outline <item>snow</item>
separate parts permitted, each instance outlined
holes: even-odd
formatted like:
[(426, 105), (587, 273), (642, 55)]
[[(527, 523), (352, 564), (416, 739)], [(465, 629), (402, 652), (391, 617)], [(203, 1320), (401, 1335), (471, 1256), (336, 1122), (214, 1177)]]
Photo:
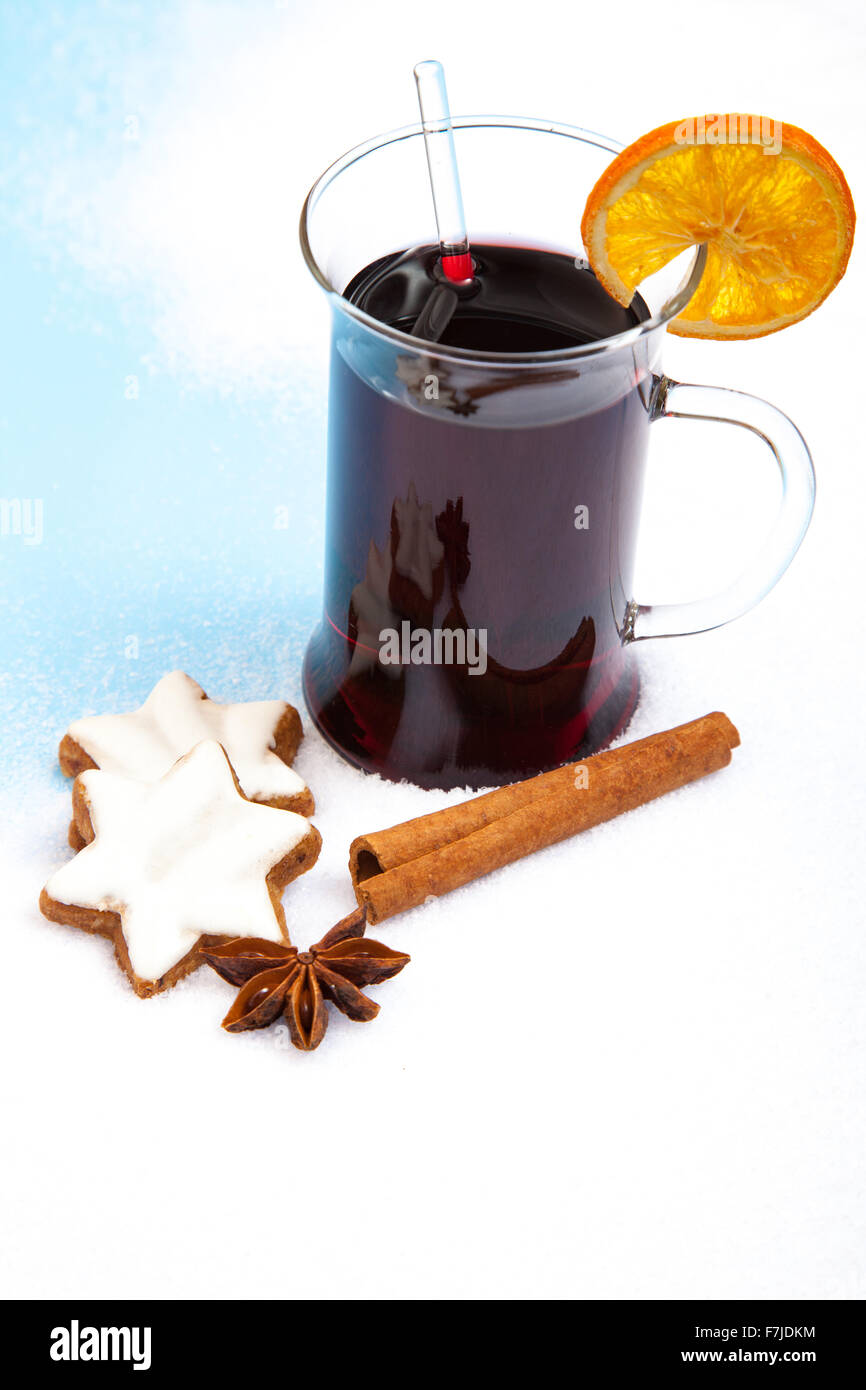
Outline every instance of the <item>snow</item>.
[[(319, 610), (326, 315), (294, 249), (296, 209), (320, 166), (364, 134), (413, 119), (410, 66), (427, 49), (429, 17), (381, 2), (376, 39), (394, 29), (360, 82), (350, 61), (368, 19), (338, 4), (319, 17), (284, 6), (177, 6), (171, 23), (139, 40), (91, 14), (71, 23), (104, 29), (104, 43), (54, 54), (65, 92), (80, 61), (94, 97), (65, 128), (79, 135), (51, 148), (54, 112), (20, 131), (18, 234), (51, 271), (50, 332), (86, 403), (80, 421), (67, 406), (68, 447), (47, 448), (52, 414), (38, 385), (3, 494), (45, 496), (45, 543), (28, 549), (4, 536), (3, 759), (4, 1072), (6, 1296), (492, 1298), (863, 1298), (863, 660), (858, 618), (864, 503), (855, 330), (861, 263), (817, 315), (780, 336), (743, 345), (668, 342), (668, 373), (754, 391), (790, 412), (813, 448), (820, 485), (814, 524), (790, 572), (757, 611), (717, 633), (641, 647), (642, 696), (628, 739), (722, 708), (743, 738), (728, 770), (373, 930), (413, 958), (399, 978), (373, 990), (382, 1014), (368, 1026), (334, 1015), (320, 1050), (303, 1056), (277, 1030), (231, 1037), (218, 1028), (232, 992), (205, 968), (153, 1002), (135, 999), (104, 942), (42, 920), (36, 905), (41, 885), (64, 858), (70, 789), (55, 766), (56, 744), (69, 721), (85, 713), (134, 708), (162, 672), (182, 666), (217, 700), (286, 697), (300, 704), (299, 663)], [(696, 16), (676, 0), (658, 37), (646, 33), (643, 10), (624, 6), (641, 32), (646, 72), (664, 62), (665, 101), (582, 67), (576, 91), (574, 45), (507, 80), (470, 63), (440, 44), (458, 106), (533, 109), (627, 137), (680, 110), (764, 104), (824, 137), (855, 183), (854, 74), (839, 20), (815, 32), (806, 5), (789, 6), (771, 34), (780, 78), (766, 72), (754, 8), (736, 7), (758, 31), (745, 51), (735, 22), (692, 73)], [(655, 427), (637, 595), (667, 600), (711, 590), (759, 540), (772, 503), (773, 473), (759, 442), (675, 420)], [(297, 769), (315, 792), (324, 847), (318, 865), (284, 895), (290, 933), (305, 946), (353, 906), (346, 861), (351, 838), (460, 798), (362, 776), (326, 747), (306, 718)], [(286, 1193), (265, 1227), (220, 1215), (231, 1187)], [(358, 1187), (379, 1213), (362, 1242), (336, 1240)], [(804, 94), (796, 59), (808, 41), (813, 82)], [(127, 374), (141, 374), (141, 399), (119, 402)], [(274, 507), (291, 504), (291, 535), (273, 529)], [(564, 10), (548, 4), (548, 20), (578, 41)], [(127, 115), (140, 117), (140, 139), (120, 143)], [(284, 1258), (289, 1238), (305, 1260)]]

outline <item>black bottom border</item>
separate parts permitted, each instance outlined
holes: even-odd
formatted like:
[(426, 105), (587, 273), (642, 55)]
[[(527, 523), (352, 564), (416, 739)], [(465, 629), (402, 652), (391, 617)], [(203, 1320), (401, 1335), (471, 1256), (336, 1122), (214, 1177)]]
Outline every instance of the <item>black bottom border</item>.
[[(222, 1382), (289, 1374), (299, 1350), (304, 1360), (317, 1349), (323, 1374), (334, 1374), (348, 1353), (355, 1367), (344, 1371), (353, 1380), (362, 1364), (375, 1377), (382, 1372), (383, 1357), (396, 1350), (394, 1371), (402, 1377), (413, 1373), (405, 1363), (405, 1352), (416, 1338), (425, 1372), (463, 1379), (471, 1373), (488, 1382), (496, 1362), (526, 1345), (541, 1372), (565, 1358), (571, 1376), (586, 1371), (594, 1382), (628, 1372), (690, 1375), (707, 1366), (832, 1374), (860, 1361), (864, 1321), (861, 1301), (738, 1300), (720, 1301), (520, 1301), (523, 1310), (515, 1314), (508, 1301), (448, 1301), (444, 1313), (431, 1313), (429, 1301), (364, 1300), (361, 1295), (328, 1315), (321, 1300), (227, 1301), (7, 1301), (3, 1306), (7, 1346), (15, 1346), (24, 1367), (50, 1371), (52, 1378), (136, 1374), (160, 1377), (166, 1370), (190, 1370)], [(382, 1302), (385, 1307), (352, 1312), (352, 1302)], [(331, 1334), (322, 1339), (319, 1325), (324, 1317), (332, 1320)], [(453, 1334), (461, 1334), (458, 1355)]]

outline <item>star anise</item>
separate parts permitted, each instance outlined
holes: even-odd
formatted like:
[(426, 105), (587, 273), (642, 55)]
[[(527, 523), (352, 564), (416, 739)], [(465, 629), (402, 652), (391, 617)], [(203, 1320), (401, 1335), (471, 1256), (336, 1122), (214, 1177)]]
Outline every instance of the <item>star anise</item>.
[(366, 908), (359, 908), (332, 928), (321, 940), (302, 953), (293, 945), (275, 943), (259, 938), (239, 938), (201, 952), (209, 965), (229, 983), (242, 987), (221, 1025), (231, 1033), (266, 1027), (284, 1014), (293, 1044), (302, 1051), (316, 1049), (326, 1033), (328, 1017), (325, 1001), (329, 1000), (342, 1012), (355, 1021), (370, 1021), (379, 1013), (379, 1005), (362, 993), (359, 986), (379, 983), (399, 973), (411, 957), (380, 942), (365, 938)]
[(452, 404), (448, 407), (455, 415), (463, 417), (469, 417), (478, 411), (479, 407), (475, 400), (467, 393), (462, 396), (456, 395)]

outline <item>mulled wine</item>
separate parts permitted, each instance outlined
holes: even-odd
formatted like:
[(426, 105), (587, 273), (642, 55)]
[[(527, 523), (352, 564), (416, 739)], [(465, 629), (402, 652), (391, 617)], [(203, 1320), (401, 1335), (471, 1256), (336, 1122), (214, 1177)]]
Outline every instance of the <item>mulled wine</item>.
[(436, 246), (381, 258), (354, 277), (342, 296), (377, 323), (336, 310), (330, 389), (325, 617), (309, 648), (305, 668), (306, 697), (318, 726), (343, 754), (363, 768), (430, 787), (502, 783), (594, 751), (625, 726), (638, 691), (621, 632), (638, 522), (651, 377), (630, 360), (569, 356), (575, 348), (626, 333), (648, 315), (641, 300), (625, 309), (610, 298), (589, 270), (566, 255), (535, 247), (473, 244), (474, 278), (458, 290), (457, 304), (436, 343), (412, 342), (387, 330), (409, 335), (442, 275)]

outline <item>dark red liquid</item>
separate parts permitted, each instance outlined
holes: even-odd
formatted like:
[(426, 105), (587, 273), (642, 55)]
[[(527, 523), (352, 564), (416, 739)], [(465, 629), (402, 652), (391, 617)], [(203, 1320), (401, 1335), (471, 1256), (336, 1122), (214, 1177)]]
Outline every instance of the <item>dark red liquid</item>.
[[(419, 352), (364, 329), (338, 311), (331, 368), (325, 617), (306, 654), (305, 689), (310, 711), (324, 735), (358, 766), (429, 787), (503, 783), (598, 749), (626, 724), (635, 704), (637, 685), (621, 636), (624, 594), (630, 594), (648, 416), (647, 376), (600, 369), (590, 360), (543, 359), (531, 374), (506, 364), (484, 368)], [(462, 298), (438, 345), (498, 353), (544, 353), (600, 340), (634, 327), (646, 313), (621, 307), (570, 257), (534, 249), (477, 245), (475, 287)], [(437, 255), (429, 248), (376, 263), (357, 275), (344, 294), (376, 319), (408, 333), (437, 282)], [(406, 632), (420, 660), (383, 664), (383, 632), (401, 636), (401, 657), (411, 657)], [(440, 663), (423, 659), (437, 632), (454, 634), (439, 651)], [(471, 647), (472, 634), (484, 633), (485, 658)]]

